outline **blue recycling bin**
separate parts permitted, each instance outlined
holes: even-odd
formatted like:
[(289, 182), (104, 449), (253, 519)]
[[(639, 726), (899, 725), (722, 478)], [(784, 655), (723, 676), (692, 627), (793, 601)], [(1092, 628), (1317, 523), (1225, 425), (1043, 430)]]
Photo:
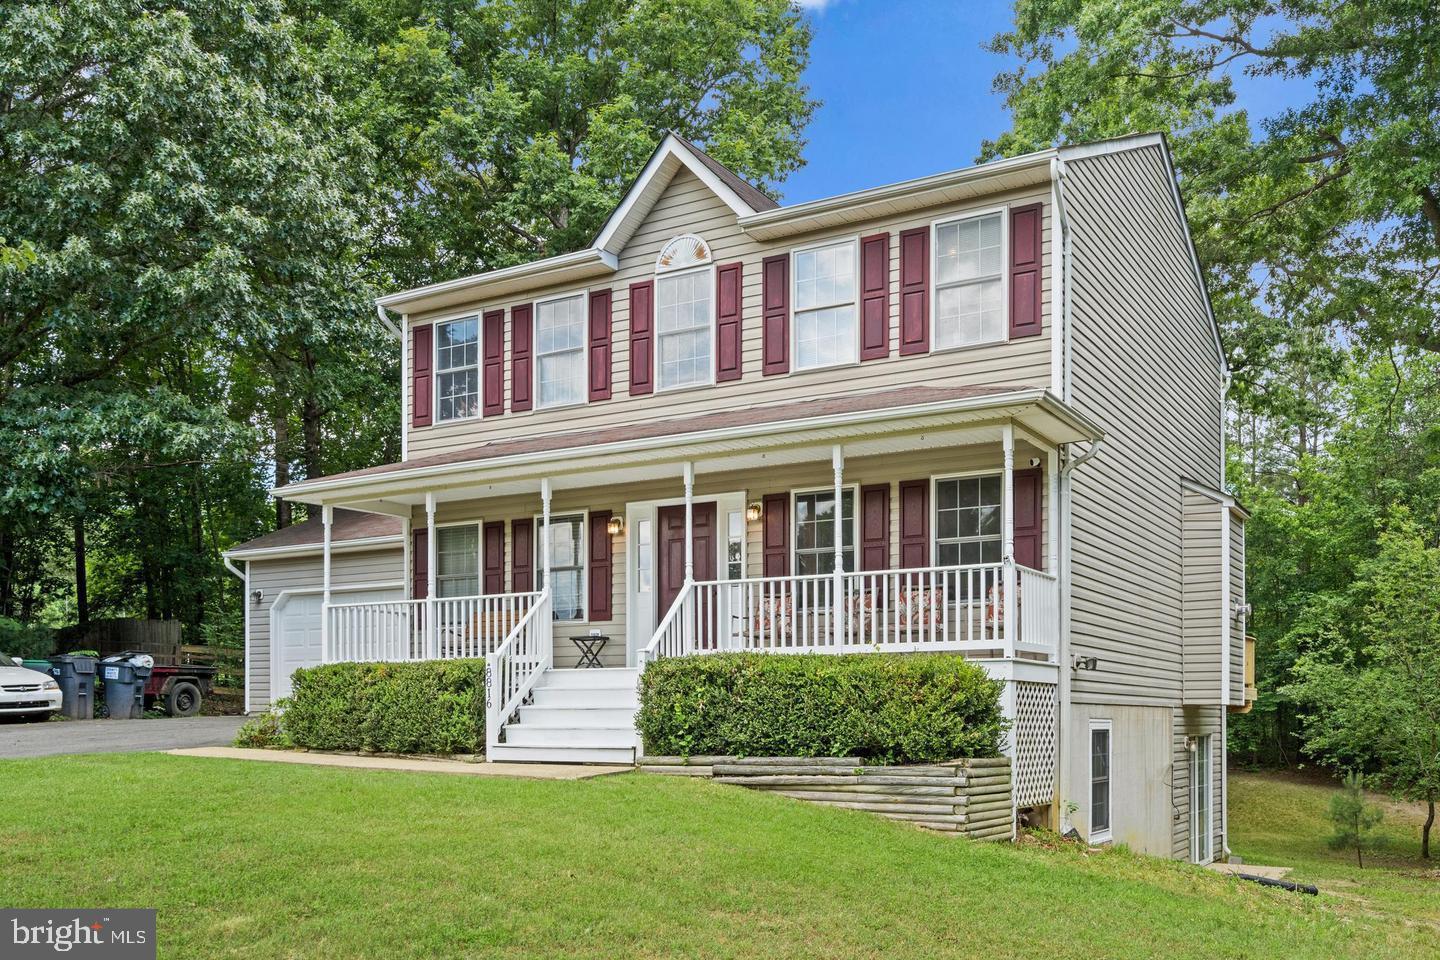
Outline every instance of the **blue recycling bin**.
[(56, 680), (62, 691), (62, 703), (61, 714), (69, 719), (86, 720), (94, 718), (94, 685), (96, 677), (96, 659), (86, 656), (61, 655), (49, 658), (48, 671)]
[(149, 678), (153, 661), (148, 657), (136, 657), (132, 655), (120, 655), (106, 658), (100, 662), (100, 678), (104, 684), (105, 701), (109, 719), (137, 719), (143, 717), (145, 681)]

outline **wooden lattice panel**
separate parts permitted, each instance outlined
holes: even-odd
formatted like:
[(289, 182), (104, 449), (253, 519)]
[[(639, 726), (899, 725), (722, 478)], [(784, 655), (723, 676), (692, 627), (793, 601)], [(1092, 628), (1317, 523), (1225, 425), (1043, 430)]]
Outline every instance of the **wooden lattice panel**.
[(1014, 799), (1018, 807), (1048, 804), (1054, 800), (1057, 752), (1057, 690), (1054, 684), (1016, 681), (1015, 686), (1015, 715), (1012, 735), (1014, 746)]

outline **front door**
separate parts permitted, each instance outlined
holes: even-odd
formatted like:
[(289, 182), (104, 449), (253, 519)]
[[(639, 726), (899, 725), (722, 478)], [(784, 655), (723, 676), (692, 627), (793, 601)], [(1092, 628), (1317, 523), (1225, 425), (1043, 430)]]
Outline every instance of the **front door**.
[[(667, 613), (684, 584), (685, 551), (684, 547), (685, 509), (683, 504), (662, 506), (658, 508), (657, 623)], [(693, 520), (692, 544), (695, 581), (716, 580), (717, 534), (716, 521), (717, 515), (716, 502), (710, 501), (693, 503)]]

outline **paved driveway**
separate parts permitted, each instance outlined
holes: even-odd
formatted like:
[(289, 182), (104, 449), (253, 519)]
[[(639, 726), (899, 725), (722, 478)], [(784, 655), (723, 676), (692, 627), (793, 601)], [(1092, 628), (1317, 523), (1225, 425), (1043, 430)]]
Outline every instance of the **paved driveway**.
[(66, 754), (139, 752), (206, 746), (229, 746), (245, 718), (237, 716), (202, 716), (198, 717), (110, 721), (106, 720), (26, 723), (0, 722), (0, 759), (48, 756)]

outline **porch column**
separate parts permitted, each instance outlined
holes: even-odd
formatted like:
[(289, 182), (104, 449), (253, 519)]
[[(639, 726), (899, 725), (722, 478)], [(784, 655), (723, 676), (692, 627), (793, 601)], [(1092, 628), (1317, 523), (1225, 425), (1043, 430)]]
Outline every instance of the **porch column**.
[(1017, 595), (1017, 574), (1014, 555), (1014, 429), (1012, 424), (1007, 422), (1002, 429), (1003, 461), (1002, 524), (1002, 578), (1004, 649), (1006, 657), (1013, 658), (1015, 654)]
[(325, 504), (322, 508), (322, 607), (321, 630), (322, 663), (331, 663), (330, 611), (332, 582), (331, 564), (332, 550), (333, 507)]
[(833, 642), (837, 648), (843, 646), (845, 641), (845, 630), (844, 613), (846, 606), (843, 594), (845, 584), (843, 559), (844, 541), (843, 492), (843, 474), (844, 460), (843, 447), (836, 443), (832, 448), (832, 459), (834, 510), (833, 520), (834, 556), (832, 587), (832, 625)]
[(436, 618), (437, 564), (437, 551), (435, 516), (436, 505), (434, 492), (427, 492), (425, 503), (427, 531), (426, 545), (427, 553), (427, 580), (425, 617), (426, 629), (425, 637), (426, 659), (435, 659), (438, 648), (438, 634)]
[(550, 517), (552, 493), (549, 477), (541, 478), (542, 522), (541, 551), (542, 571), (542, 587), (547, 591), (551, 589), (551, 542)]
[(685, 460), (683, 467), (684, 500), (685, 516), (684, 551), (684, 580), (687, 585), (694, 580), (693, 533), (693, 497), (694, 475), (693, 463)]

